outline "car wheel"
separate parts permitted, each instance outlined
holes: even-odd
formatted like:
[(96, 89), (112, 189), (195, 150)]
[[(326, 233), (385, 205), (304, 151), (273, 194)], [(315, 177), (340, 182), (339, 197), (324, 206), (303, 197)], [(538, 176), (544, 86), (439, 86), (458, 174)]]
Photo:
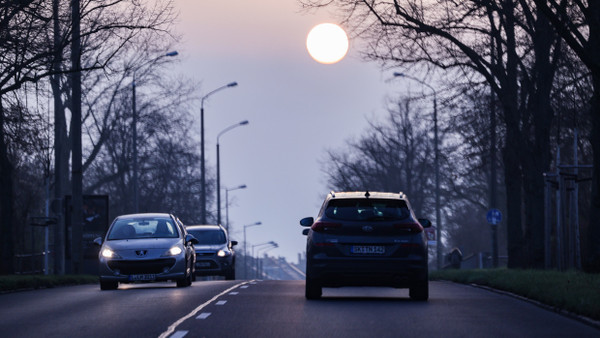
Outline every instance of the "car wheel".
[(312, 300), (313, 299), (319, 299), (322, 295), (322, 288), (320, 284), (314, 279), (310, 278), (307, 276), (305, 283), (305, 295), (306, 299)]
[(192, 280), (193, 278), (191, 272), (190, 274), (183, 278), (176, 281), (177, 287), (187, 287), (192, 285)]
[(118, 282), (114, 281), (102, 281), (101, 279), (100, 284), (100, 289), (103, 290), (114, 290), (118, 288)]
[(429, 296), (428, 283), (428, 281), (425, 281), (411, 287), (410, 287), (409, 291), (409, 295), (411, 299), (419, 301), (427, 301)]
[(225, 279), (228, 280), (235, 280), (235, 269), (230, 269), (232, 270), (227, 271), (225, 275)]

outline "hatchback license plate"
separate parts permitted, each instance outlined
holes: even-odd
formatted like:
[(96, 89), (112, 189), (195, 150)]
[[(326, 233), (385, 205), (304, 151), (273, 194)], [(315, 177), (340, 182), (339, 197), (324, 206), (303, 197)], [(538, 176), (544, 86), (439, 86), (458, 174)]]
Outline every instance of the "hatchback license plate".
[(156, 279), (156, 275), (154, 274), (137, 274), (135, 275), (130, 275), (129, 279), (131, 280), (129, 281), (152, 281)]
[(354, 254), (384, 254), (385, 252), (385, 247), (383, 246), (371, 246), (359, 245), (355, 245), (351, 247), (351, 252)]

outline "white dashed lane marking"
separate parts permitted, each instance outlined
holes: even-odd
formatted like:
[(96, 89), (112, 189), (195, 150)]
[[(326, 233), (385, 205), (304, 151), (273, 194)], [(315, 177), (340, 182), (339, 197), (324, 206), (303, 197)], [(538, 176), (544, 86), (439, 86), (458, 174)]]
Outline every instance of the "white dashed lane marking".
[(176, 331), (172, 336), (171, 334), (170, 338), (181, 338), (185, 336), (186, 334), (187, 336), (188, 331)]
[(217, 302), (216, 301), (215, 305), (223, 305), (227, 303), (227, 302), (226, 300), (222, 300)]
[(208, 318), (211, 314), (212, 313), (202, 313), (195, 318), (197, 319), (204, 319)]
[(233, 295), (237, 295), (240, 293), (238, 292), (231, 292), (228, 294)]

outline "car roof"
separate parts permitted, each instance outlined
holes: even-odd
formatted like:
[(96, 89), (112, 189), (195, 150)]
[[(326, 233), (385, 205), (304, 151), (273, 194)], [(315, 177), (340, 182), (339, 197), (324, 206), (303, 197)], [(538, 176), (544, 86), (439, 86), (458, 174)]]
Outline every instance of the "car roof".
[(136, 214), (132, 214), (120, 215), (116, 217), (119, 218), (154, 218), (158, 217), (171, 218), (172, 216), (171, 214), (167, 213), (138, 213)]
[(186, 229), (189, 230), (203, 230), (201, 229), (209, 230), (213, 230), (224, 229), (222, 226), (218, 225), (186, 225)]
[(397, 199), (401, 199), (405, 200), (406, 198), (405, 194), (401, 192), (394, 193), (390, 192), (379, 192), (363, 191), (341, 192), (337, 192), (331, 191), (328, 197), (331, 199), (345, 199), (368, 198), (374, 198)]

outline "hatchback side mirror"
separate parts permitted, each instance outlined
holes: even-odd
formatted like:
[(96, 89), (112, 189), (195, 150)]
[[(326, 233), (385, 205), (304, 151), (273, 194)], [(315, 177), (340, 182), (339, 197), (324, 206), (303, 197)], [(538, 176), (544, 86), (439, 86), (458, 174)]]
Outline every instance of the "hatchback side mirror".
[(198, 239), (196, 239), (193, 235), (189, 234), (187, 234), (185, 238), (186, 243), (198, 244), (199, 243)]
[(238, 241), (232, 240), (231, 243), (231, 247), (238, 245)]
[(303, 226), (307, 227), (312, 225), (314, 222), (314, 218), (312, 217), (307, 217), (300, 220), (300, 225)]
[(418, 220), (422, 227), (424, 228), (428, 228), (432, 226), (431, 220), (423, 218), (419, 218)]
[(94, 239), (93, 242), (95, 245), (100, 246), (101, 246), (103, 241), (102, 238), (103, 237), (98, 237)]
[(307, 236), (310, 230), (311, 229), (303, 229), (302, 234), (306, 236)]

